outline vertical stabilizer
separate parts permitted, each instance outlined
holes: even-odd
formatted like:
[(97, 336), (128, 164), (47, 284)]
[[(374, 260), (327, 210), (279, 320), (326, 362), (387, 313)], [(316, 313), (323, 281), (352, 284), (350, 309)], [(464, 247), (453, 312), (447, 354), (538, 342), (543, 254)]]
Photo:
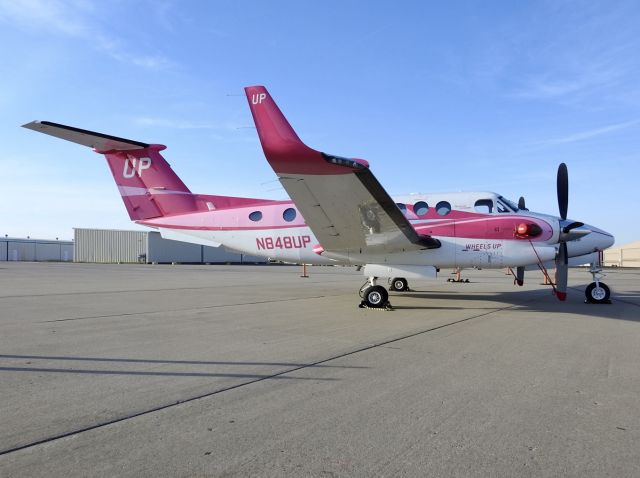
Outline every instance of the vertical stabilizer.
[(104, 155), (131, 219), (135, 221), (198, 211), (198, 203), (197, 199), (175, 173), (159, 152), (167, 148), (162, 145), (144, 143), (45, 121), (34, 121), (23, 126), (30, 129), (92, 148), (97, 152)]
[(159, 152), (166, 148), (161, 145), (150, 145), (145, 148), (136, 150), (103, 152), (131, 219), (136, 220), (142, 220), (157, 217), (188, 213), (198, 210), (195, 197), (175, 173)]

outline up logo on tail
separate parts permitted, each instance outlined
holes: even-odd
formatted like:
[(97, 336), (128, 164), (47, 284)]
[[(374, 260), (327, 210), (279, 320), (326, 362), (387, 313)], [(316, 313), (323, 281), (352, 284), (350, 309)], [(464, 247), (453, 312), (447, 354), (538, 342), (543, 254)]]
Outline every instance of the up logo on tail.
[(151, 164), (151, 158), (137, 158), (127, 154), (127, 158), (124, 163), (123, 176), (125, 178), (131, 178), (135, 176), (136, 171), (141, 178), (143, 171), (150, 168)]
[(263, 101), (266, 97), (266, 93), (260, 93), (258, 94), (252, 94), (251, 102), (255, 105), (258, 104), (262, 103)]

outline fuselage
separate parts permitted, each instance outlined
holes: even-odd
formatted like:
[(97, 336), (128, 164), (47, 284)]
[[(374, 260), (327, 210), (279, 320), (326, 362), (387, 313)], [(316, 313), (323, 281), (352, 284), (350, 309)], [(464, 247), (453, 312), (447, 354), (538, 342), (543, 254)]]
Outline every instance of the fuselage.
[[(292, 201), (262, 201), (237, 207), (224, 208), (157, 218), (137, 222), (157, 229), (167, 238), (213, 245), (222, 245), (246, 254), (262, 256), (291, 263), (360, 265), (375, 263), (426, 265), (441, 267), (472, 267), (495, 268), (524, 266), (553, 260), (556, 256), (560, 225), (559, 217), (519, 209), (514, 203), (493, 192), (456, 192), (452, 193), (415, 194), (394, 197), (398, 206), (418, 233), (438, 239), (441, 244), (440, 248), (389, 253), (384, 252), (363, 254), (355, 250), (325, 252)], [(584, 256), (584, 263), (593, 261), (589, 255), (610, 247), (615, 240), (611, 234), (589, 225), (584, 225), (577, 229), (591, 232), (568, 243), (569, 256), (574, 258)], [(517, 228), (527, 225), (536, 234), (520, 234)], [(371, 227), (364, 215), (362, 223), (354, 227)]]

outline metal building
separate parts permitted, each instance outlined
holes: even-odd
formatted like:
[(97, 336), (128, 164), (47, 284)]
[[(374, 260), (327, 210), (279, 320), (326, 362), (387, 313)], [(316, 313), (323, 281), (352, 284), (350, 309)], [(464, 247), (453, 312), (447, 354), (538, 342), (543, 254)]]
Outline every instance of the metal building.
[(640, 267), (640, 241), (636, 241), (616, 248), (606, 249), (603, 254), (603, 263), (605, 266), (624, 267)]
[(73, 242), (69, 241), (23, 238), (7, 238), (0, 238), (0, 261), (73, 261)]
[(109, 263), (130, 263), (139, 262), (138, 258), (147, 252), (147, 231), (139, 231), (74, 228), (74, 262)]
[(266, 258), (248, 256), (222, 247), (218, 248), (164, 239), (156, 231), (140, 231), (93, 229), (75, 228), (74, 233), (74, 262), (120, 263), (266, 263)]

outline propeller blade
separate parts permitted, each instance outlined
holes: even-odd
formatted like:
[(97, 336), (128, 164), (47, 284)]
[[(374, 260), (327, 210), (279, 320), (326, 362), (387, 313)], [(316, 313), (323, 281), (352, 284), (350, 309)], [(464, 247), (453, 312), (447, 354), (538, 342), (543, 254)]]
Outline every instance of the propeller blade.
[(522, 196), (521, 196), (518, 201), (518, 209), (524, 210), (528, 210), (526, 208), (525, 198)]
[(521, 286), (524, 284), (524, 280), (525, 268), (524, 266), (520, 266), (516, 268), (516, 280), (518, 285)]
[(557, 193), (560, 216), (564, 221), (567, 217), (568, 201), (568, 172), (567, 167), (565, 163), (561, 163), (558, 168), (557, 177)]
[(568, 232), (561, 231), (559, 238), (559, 243), (564, 243), (575, 240), (579, 239), (587, 235), (592, 233), (592, 231), (587, 229), (581, 229), (579, 230), (572, 230)]
[(573, 222), (567, 225), (562, 228), (562, 232), (567, 233), (568, 233), (573, 229), (584, 226), (584, 224), (585, 223), (576, 221), (577, 222)]
[(556, 258), (556, 292), (558, 299), (562, 301), (566, 300), (566, 296), (568, 277), (568, 259), (567, 246), (566, 242), (562, 242), (560, 245), (558, 254)]

